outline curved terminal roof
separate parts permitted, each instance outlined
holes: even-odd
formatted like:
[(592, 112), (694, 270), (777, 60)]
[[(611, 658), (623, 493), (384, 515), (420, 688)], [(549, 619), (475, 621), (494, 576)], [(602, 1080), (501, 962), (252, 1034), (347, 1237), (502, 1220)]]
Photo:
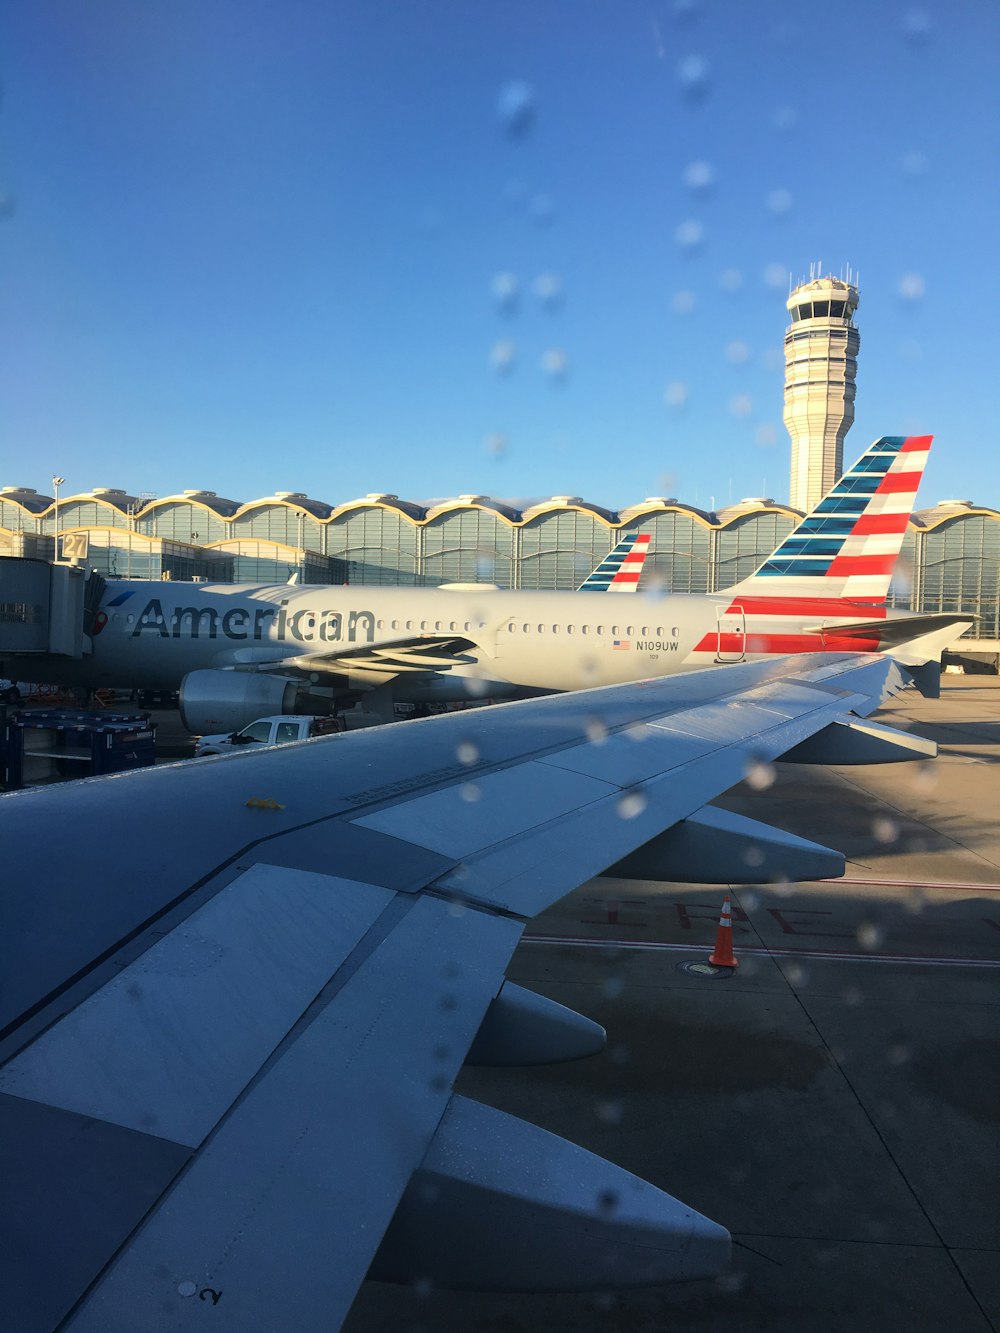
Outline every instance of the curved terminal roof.
[(545, 513), (561, 510), (588, 513), (610, 526), (616, 524), (618, 515), (614, 511), (586, 501), (577, 496), (559, 495), (535, 503), (522, 511), (521, 521), (525, 523)]
[(396, 511), (417, 522), (423, 520), (426, 514), (424, 507), (416, 503), (402, 500), (394, 493), (376, 492), (356, 500), (344, 502), (334, 507), (330, 514), (330, 518), (334, 519), (353, 509), (377, 507)]
[(648, 497), (641, 502), (622, 509), (619, 514), (619, 521), (623, 524), (630, 523), (636, 520), (670, 512), (682, 514), (707, 526), (713, 526), (713, 515), (708, 511), (683, 503), (672, 497)]
[(0, 500), (11, 502), (19, 506), (27, 512), (35, 515), (43, 513), (54, 501), (52, 497), (40, 495), (34, 488), (14, 486), (0, 487)]
[(428, 521), (451, 510), (474, 508), (491, 512), (513, 525), (521, 520), (521, 510), (488, 496), (476, 494), (464, 494), (455, 498), (434, 501), (426, 507), (425, 516)]
[(147, 501), (140, 511), (141, 516), (145, 516), (157, 507), (168, 504), (190, 504), (204, 508), (222, 518), (232, 517), (240, 507), (240, 503), (234, 500), (220, 497), (213, 491), (189, 489), (177, 494), (160, 497)]
[(765, 497), (748, 497), (717, 511), (715, 517), (719, 526), (723, 527), (747, 515), (762, 513), (781, 513), (797, 521), (804, 517), (802, 512), (790, 506)]
[(72, 503), (102, 503), (124, 514), (137, 513), (144, 503), (141, 499), (118, 488), (99, 487), (87, 492), (82, 492), (60, 497), (60, 509)]
[(963, 517), (984, 516), (1000, 522), (1000, 510), (975, 504), (972, 500), (947, 499), (938, 502), (934, 507), (913, 512), (909, 525), (925, 530), (939, 526), (947, 521)]
[(301, 492), (291, 491), (276, 491), (272, 496), (241, 503), (232, 502), (240, 517), (252, 510), (277, 505), (283, 505), (295, 511), (301, 511), (320, 521), (324, 521), (330, 517), (334, 509), (331, 504), (312, 498)]

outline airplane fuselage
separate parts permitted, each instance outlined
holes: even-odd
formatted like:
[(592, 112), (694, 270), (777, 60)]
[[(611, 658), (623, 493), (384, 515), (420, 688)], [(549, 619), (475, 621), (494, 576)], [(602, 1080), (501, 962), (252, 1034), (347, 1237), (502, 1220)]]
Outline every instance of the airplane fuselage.
[[(780, 652), (819, 650), (865, 651), (874, 644), (861, 637), (803, 635), (804, 625), (886, 616), (884, 610), (851, 603), (802, 602), (793, 610), (775, 600), (736, 597), (732, 593), (622, 597), (588, 593), (327, 586), (193, 584), (109, 580), (97, 621), (92, 653), (79, 662), (51, 659), (34, 667), (35, 678), (85, 685), (175, 689), (190, 671), (218, 668), (252, 668), (294, 658), (442, 633), (466, 635), (475, 643), (447, 673), (434, 673), (437, 680), (468, 677), (542, 690), (566, 690), (631, 681), (724, 663), (765, 658)], [(398, 699), (426, 697), (426, 672), (398, 676), (392, 684)]]

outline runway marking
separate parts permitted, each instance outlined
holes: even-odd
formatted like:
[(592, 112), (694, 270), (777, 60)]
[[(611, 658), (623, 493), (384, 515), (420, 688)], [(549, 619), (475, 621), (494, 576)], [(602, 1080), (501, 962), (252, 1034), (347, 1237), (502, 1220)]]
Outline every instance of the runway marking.
[[(922, 965), (938, 967), (961, 967), (985, 969), (1000, 969), (1000, 959), (858, 953), (845, 951), (758, 947), (741, 945), (738, 954), (780, 959), (785, 958), (800, 958), (821, 961)], [(576, 946), (589, 948), (684, 952), (693, 953), (692, 944), (531, 934), (522, 935), (522, 942), (539, 944)]]

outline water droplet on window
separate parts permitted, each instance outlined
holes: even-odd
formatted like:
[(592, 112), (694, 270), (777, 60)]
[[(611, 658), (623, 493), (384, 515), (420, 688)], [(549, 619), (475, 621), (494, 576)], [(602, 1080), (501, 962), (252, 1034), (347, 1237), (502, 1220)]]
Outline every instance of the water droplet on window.
[(569, 369), (569, 360), (564, 350), (557, 348), (550, 348), (544, 352), (541, 361), (541, 367), (552, 383), (560, 383), (566, 379)]
[(602, 1123), (614, 1126), (621, 1123), (623, 1116), (623, 1108), (621, 1102), (617, 1100), (605, 1100), (597, 1103), (595, 1107), (596, 1116)]
[(647, 798), (642, 792), (635, 789), (631, 789), (623, 793), (617, 803), (617, 812), (620, 818), (627, 819), (635, 818), (645, 810), (647, 803)]
[(507, 452), (509, 445), (508, 437), (501, 433), (493, 433), (485, 438), (483, 446), (486, 453), (495, 458), (500, 458)]
[(178, 1284), (177, 1291), (179, 1295), (186, 1298), (194, 1296), (198, 1290), (196, 1282), (191, 1281), (185, 1281)]
[(738, 292), (742, 289), (744, 281), (742, 273), (739, 269), (731, 267), (724, 270), (719, 277), (719, 285), (722, 290), (730, 294), (734, 294)]
[(757, 869), (763, 864), (764, 858), (763, 850), (756, 846), (750, 846), (743, 851), (742, 858), (744, 863), (747, 867)]
[(564, 292), (562, 284), (558, 277), (551, 273), (542, 273), (534, 280), (532, 287), (535, 297), (547, 311), (554, 311), (562, 305), (564, 298)]
[(775, 262), (767, 265), (764, 270), (762, 276), (764, 284), (773, 289), (780, 289), (786, 287), (789, 279), (789, 271), (787, 267), (779, 263)]
[(740, 1292), (747, 1285), (747, 1275), (743, 1272), (732, 1270), (717, 1276), (714, 1280), (714, 1287), (723, 1294), (734, 1294)]
[(500, 311), (506, 314), (514, 313), (519, 305), (520, 295), (520, 284), (516, 275), (509, 272), (499, 272), (494, 277), (491, 284), (491, 290), (494, 301)]
[(794, 986), (804, 985), (808, 978), (808, 971), (804, 966), (796, 961), (790, 961), (782, 964), (783, 971), (789, 983)]
[(887, 1060), (890, 1065), (897, 1067), (906, 1063), (912, 1058), (912, 1051), (906, 1044), (898, 1043), (889, 1048), (887, 1055)]
[(753, 889), (743, 889), (740, 893), (740, 905), (746, 913), (755, 909), (759, 904), (759, 896)]
[(686, 187), (698, 194), (707, 194), (711, 192), (715, 183), (715, 170), (707, 161), (696, 161), (691, 163), (684, 169), (682, 178)]
[(684, 407), (687, 403), (688, 393), (686, 385), (680, 381), (672, 381), (666, 387), (664, 394), (664, 402), (670, 408), (676, 411)]
[(490, 351), (489, 360), (491, 367), (500, 375), (506, 375), (510, 373), (516, 363), (516, 346), (511, 340), (500, 340), (494, 344)]
[(854, 1007), (859, 1006), (862, 1002), (863, 998), (860, 989), (855, 986), (848, 986), (843, 993), (844, 1002), (848, 1005)]
[(612, 1213), (618, 1208), (620, 1200), (617, 1191), (610, 1189), (604, 1189), (598, 1194), (597, 1201), (599, 1209), (605, 1213)]
[(709, 91), (710, 66), (702, 56), (692, 55), (685, 58), (678, 64), (676, 74), (681, 93), (690, 102), (702, 101)]
[(903, 275), (899, 280), (897, 287), (898, 294), (904, 301), (911, 302), (919, 301), (925, 295), (925, 283), (923, 277), (919, 274), (911, 272)]
[(766, 202), (767, 208), (774, 216), (783, 216), (791, 210), (793, 202), (791, 192), (784, 188), (773, 190), (768, 194)]
[(732, 397), (729, 402), (729, 410), (732, 415), (738, 417), (747, 417), (752, 413), (753, 407), (751, 398), (745, 394), (737, 394)]
[(900, 170), (903, 175), (912, 178), (917, 178), (926, 174), (929, 166), (929, 160), (926, 154), (919, 150), (910, 150), (903, 155), (900, 164)]
[(755, 441), (758, 446), (764, 448), (769, 448), (775, 446), (778, 437), (777, 426), (773, 423), (763, 423), (757, 427), (755, 434)]
[(539, 193), (533, 196), (529, 203), (528, 208), (529, 217), (539, 225), (548, 225), (555, 217), (555, 202), (549, 194)]
[(475, 783), (470, 782), (462, 784), (460, 791), (460, 795), (463, 800), (470, 803), (478, 802), (481, 798), (481, 789), (479, 785)]
[(456, 754), (461, 764), (468, 765), (474, 764), (479, 759), (479, 750), (473, 742), (467, 740), (459, 743), (456, 750)]
[(477, 580), (491, 582), (495, 579), (496, 568), (496, 557), (494, 552), (480, 550), (476, 555), (475, 565)]
[(430, 1278), (422, 1277), (414, 1280), (413, 1285), (416, 1295), (422, 1299), (427, 1299), (432, 1293), (434, 1289), (434, 1283)]
[(503, 86), (498, 96), (496, 106), (497, 114), (506, 133), (513, 139), (524, 138), (533, 128), (537, 114), (536, 94), (530, 85), (520, 80), (512, 80)]
[(12, 193), (5, 191), (0, 191), (0, 220), (6, 220), (12, 218), (16, 211), (16, 200)]
[(678, 225), (675, 231), (675, 241), (682, 250), (693, 252), (700, 248), (704, 241), (704, 225), (696, 219), (688, 219)]
[(620, 997), (624, 990), (624, 981), (619, 975), (611, 975), (604, 978), (601, 984), (602, 993), (608, 998), (612, 999), (616, 999)]
[(630, 1053), (628, 1047), (623, 1043), (614, 1043), (609, 1049), (608, 1055), (612, 1064), (619, 1067), (625, 1066), (630, 1060)]
[(789, 105), (784, 105), (774, 109), (771, 115), (771, 122), (774, 129), (780, 132), (787, 132), (794, 128), (798, 118), (798, 114), (795, 108)]
[(879, 816), (873, 822), (872, 829), (875, 840), (884, 845), (893, 845), (899, 838), (899, 827), (895, 821), (885, 816)]
[(867, 951), (871, 951), (877, 948), (883, 943), (885, 936), (884, 930), (876, 923), (872, 921), (863, 921), (858, 927), (856, 934), (861, 948)]
[(608, 737), (608, 730), (606, 724), (599, 718), (595, 717), (587, 720), (585, 727), (585, 733), (589, 741), (598, 744), (602, 743)]
[(922, 46), (928, 41), (932, 27), (930, 15), (926, 10), (915, 8), (908, 11), (904, 16), (902, 22), (902, 31), (904, 39), (914, 46)]
[(752, 789), (757, 791), (769, 789), (774, 783), (776, 778), (776, 771), (773, 765), (765, 760), (752, 756), (747, 765), (745, 773), (745, 780)]
[(697, 297), (692, 291), (683, 290), (675, 293), (671, 300), (671, 309), (674, 314), (681, 316), (692, 314), (697, 305)]
[(736, 365), (745, 364), (749, 357), (749, 349), (746, 343), (742, 341), (736, 340), (729, 343), (726, 350), (726, 356), (730, 363)]
[(637, 722), (629, 725), (625, 730), (624, 733), (627, 738), (632, 741), (639, 742), (647, 740), (652, 733), (649, 727), (644, 722)]

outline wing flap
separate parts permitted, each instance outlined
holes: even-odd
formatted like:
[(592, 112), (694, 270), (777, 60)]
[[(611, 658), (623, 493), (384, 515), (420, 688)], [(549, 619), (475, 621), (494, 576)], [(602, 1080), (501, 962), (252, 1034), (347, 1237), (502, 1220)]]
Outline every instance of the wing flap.
[(451, 1093), (452, 1085), (521, 933), (521, 925), (427, 897), (399, 899), (401, 917), (348, 977), (318, 998), (308, 1018), (277, 1052), (67, 1325), (91, 1333), (135, 1333), (136, 1328), (203, 1328), (205, 1291), (211, 1293), (211, 1327), (218, 1333), (244, 1333), (251, 1328), (312, 1329), (339, 1327), (412, 1174), (422, 1161)]
[(394, 897), (392, 891), (322, 875), (260, 865), (250, 868), (0, 1069), (0, 1091), (147, 1133), (193, 1148), (202, 1142)]

